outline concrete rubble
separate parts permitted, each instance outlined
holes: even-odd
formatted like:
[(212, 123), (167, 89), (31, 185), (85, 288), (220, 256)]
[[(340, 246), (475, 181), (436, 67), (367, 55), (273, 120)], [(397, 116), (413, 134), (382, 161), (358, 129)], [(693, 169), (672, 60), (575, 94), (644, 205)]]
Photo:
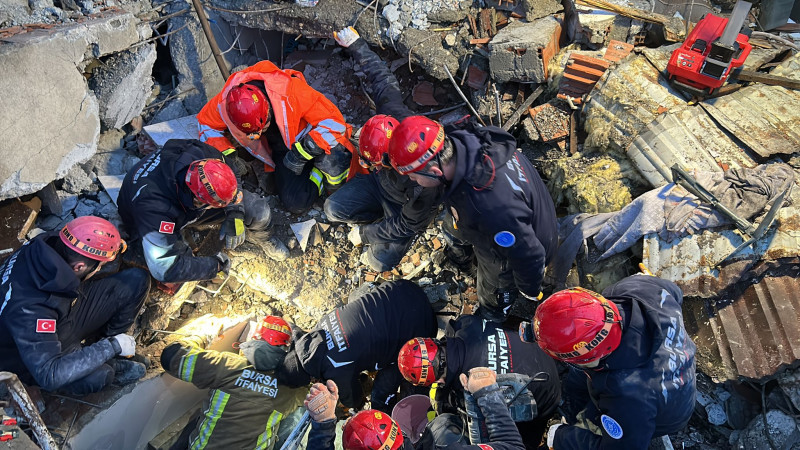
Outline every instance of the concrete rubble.
[[(678, 44), (669, 45), (664, 26), (581, 6), (578, 25), (567, 13), (569, 3), (552, 0), (390, 0), (371, 3), (348, 0), (322, 0), (308, 8), (293, 2), (253, 2), (249, 0), (211, 0), (204, 8), (228, 69), (234, 71), (264, 59), (302, 72), (310, 85), (332, 100), (355, 129), (373, 114), (371, 94), (360, 68), (330, 39), (332, 32), (350, 24), (391, 67), (412, 110), (449, 124), (471, 114), (446, 75), (445, 65), (485, 123), (507, 127), (544, 178), (560, 216), (619, 212), (644, 193), (672, 182), (669, 170), (674, 164), (706, 172), (751, 168), (762, 164), (787, 163), (800, 180), (800, 92), (786, 87), (744, 82), (718, 98), (691, 99), (674, 88), (665, 77), (667, 60)], [(169, 138), (196, 138), (196, 113), (225, 82), (190, 2), (153, 0), (95, 1), (0, 0), (0, 124), (0, 196), (2, 212), (16, 221), (0, 235), (0, 258), (36, 233), (57, 230), (73, 218), (94, 213), (121, 225), (115, 204), (119, 181), (140, 157), (155, 151)], [(622, 252), (605, 259), (591, 239), (585, 240), (565, 283), (598, 290), (634, 272), (640, 260), (657, 275), (675, 281), (685, 292), (684, 317), (699, 350), (697, 364), (701, 377), (695, 415), (685, 431), (669, 437), (658, 448), (764, 448), (767, 435), (773, 448), (792, 448), (800, 443), (800, 304), (796, 298), (800, 257), (800, 189), (796, 185), (765, 235), (718, 268), (715, 264), (747, 238), (731, 226), (706, 229), (669, 242), (652, 233)], [(155, 357), (163, 341), (143, 329), (176, 329), (178, 324), (205, 313), (229, 316), (282, 314), (305, 328), (353, 295), (386, 280), (411, 279), (423, 287), (444, 326), (447, 316), (470, 311), (476, 300), (475, 275), (461, 272), (444, 257), (445, 240), (436, 222), (423, 232), (397, 267), (377, 274), (359, 262), (362, 251), (347, 240), (348, 226), (330, 222), (318, 204), (303, 216), (283, 211), (275, 196), (270, 196), (275, 234), (290, 247), (292, 257), (282, 262), (267, 261), (260, 248), (247, 242), (232, 252), (232, 275), (228, 280), (186, 285), (173, 296), (155, 288), (142, 316), (140, 339)], [(798, 52), (779, 42), (753, 38), (757, 43), (744, 68), (800, 80)], [(680, 21), (725, 5), (697, 2), (696, 11), (676, 2), (628, 2), (624, 5)], [(98, 443), (91, 430), (102, 428), (89, 414), (79, 422), (72, 446), (90, 447)], [(200, 253), (219, 244), (216, 229), (191, 233)], [(264, 193), (250, 164), (242, 183), (250, 190)], [(533, 307), (521, 301), (512, 308), (513, 315), (529, 318)], [(55, 408), (47, 418), (56, 426), (72, 419)], [(163, 388), (154, 364), (151, 384)], [(137, 445), (150, 441), (145, 435), (135, 437)], [(109, 398), (89, 399), (109, 407)]]

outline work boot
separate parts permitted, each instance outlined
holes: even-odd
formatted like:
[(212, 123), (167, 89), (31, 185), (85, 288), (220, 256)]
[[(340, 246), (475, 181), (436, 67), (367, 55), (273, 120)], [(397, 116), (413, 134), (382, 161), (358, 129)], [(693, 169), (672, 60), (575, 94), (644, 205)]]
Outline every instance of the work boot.
[(275, 261), (285, 261), (289, 256), (289, 251), (285, 244), (277, 238), (271, 235), (271, 233), (267, 231), (247, 231), (247, 240), (257, 245), (265, 252), (267, 257)]
[(124, 386), (140, 379), (146, 374), (146, 366), (142, 363), (127, 359), (121, 358), (113, 358), (109, 362), (115, 372), (114, 378), (112, 384), (119, 386)]

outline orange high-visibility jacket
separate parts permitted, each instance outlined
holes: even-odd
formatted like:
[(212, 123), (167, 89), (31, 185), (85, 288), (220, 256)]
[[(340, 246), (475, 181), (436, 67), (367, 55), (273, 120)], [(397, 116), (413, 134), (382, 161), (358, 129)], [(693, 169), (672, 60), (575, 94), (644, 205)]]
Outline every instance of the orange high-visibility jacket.
[(265, 163), (265, 167), (274, 168), (275, 164), (264, 136), (258, 140), (251, 140), (230, 121), (225, 104), (225, 99), (230, 89), (241, 84), (256, 80), (262, 80), (272, 108), (272, 120), (276, 121), (285, 144), (290, 149), (298, 141), (309, 135), (318, 146), (328, 152), (339, 143), (353, 153), (348, 180), (357, 174), (364, 172), (359, 163), (357, 154), (350, 141), (352, 129), (345, 121), (340, 111), (330, 100), (307, 84), (302, 73), (291, 69), (282, 70), (269, 61), (262, 61), (254, 65), (231, 75), (220, 93), (210, 100), (197, 115), (199, 126), (199, 139), (223, 152), (235, 147), (225, 135), (226, 130), (244, 147), (254, 156)]

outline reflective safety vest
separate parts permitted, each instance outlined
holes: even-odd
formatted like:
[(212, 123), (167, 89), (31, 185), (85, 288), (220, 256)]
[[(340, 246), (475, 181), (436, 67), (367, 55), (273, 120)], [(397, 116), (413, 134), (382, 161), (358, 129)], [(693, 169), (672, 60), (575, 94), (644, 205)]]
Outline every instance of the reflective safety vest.
[(307, 84), (302, 73), (291, 69), (281, 70), (271, 62), (265, 60), (231, 75), (220, 93), (211, 99), (197, 115), (199, 126), (199, 139), (213, 146), (224, 153), (235, 147), (225, 135), (226, 131), (255, 157), (274, 169), (275, 164), (264, 136), (257, 140), (251, 140), (233, 124), (228, 115), (225, 100), (230, 89), (244, 83), (256, 80), (263, 81), (267, 96), (272, 108), (272, 120), (277, 123), (286, 148), (291, 149), (295, 143), (309, 135), (319, 147), (329, 153), (334, 146), (341, 144), (353, 154), (349, 179), (357, 173), (362, 173), (356, 152), (350, 141), (352, 127), (346, 123), (340, 111), (330, 100)]

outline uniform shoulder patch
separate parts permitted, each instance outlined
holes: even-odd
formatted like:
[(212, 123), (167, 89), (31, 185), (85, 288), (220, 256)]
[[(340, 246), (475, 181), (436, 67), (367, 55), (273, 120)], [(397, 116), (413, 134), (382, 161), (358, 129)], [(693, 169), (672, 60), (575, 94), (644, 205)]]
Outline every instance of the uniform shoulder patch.
[(603, 428), (609, 436), (615, 439), (620, 439), (623, 435), (623, 430), (617, 421), (611, 417), (607, 415), (601, 415), (601, 421)]
[(37, 319), (36, 332), (39, 333), (56, 333), (56, 320), (52, 319)]
[(495, 450), (490, 445), (484, 444), (478, 444), (478, 447), (483, 450)]

